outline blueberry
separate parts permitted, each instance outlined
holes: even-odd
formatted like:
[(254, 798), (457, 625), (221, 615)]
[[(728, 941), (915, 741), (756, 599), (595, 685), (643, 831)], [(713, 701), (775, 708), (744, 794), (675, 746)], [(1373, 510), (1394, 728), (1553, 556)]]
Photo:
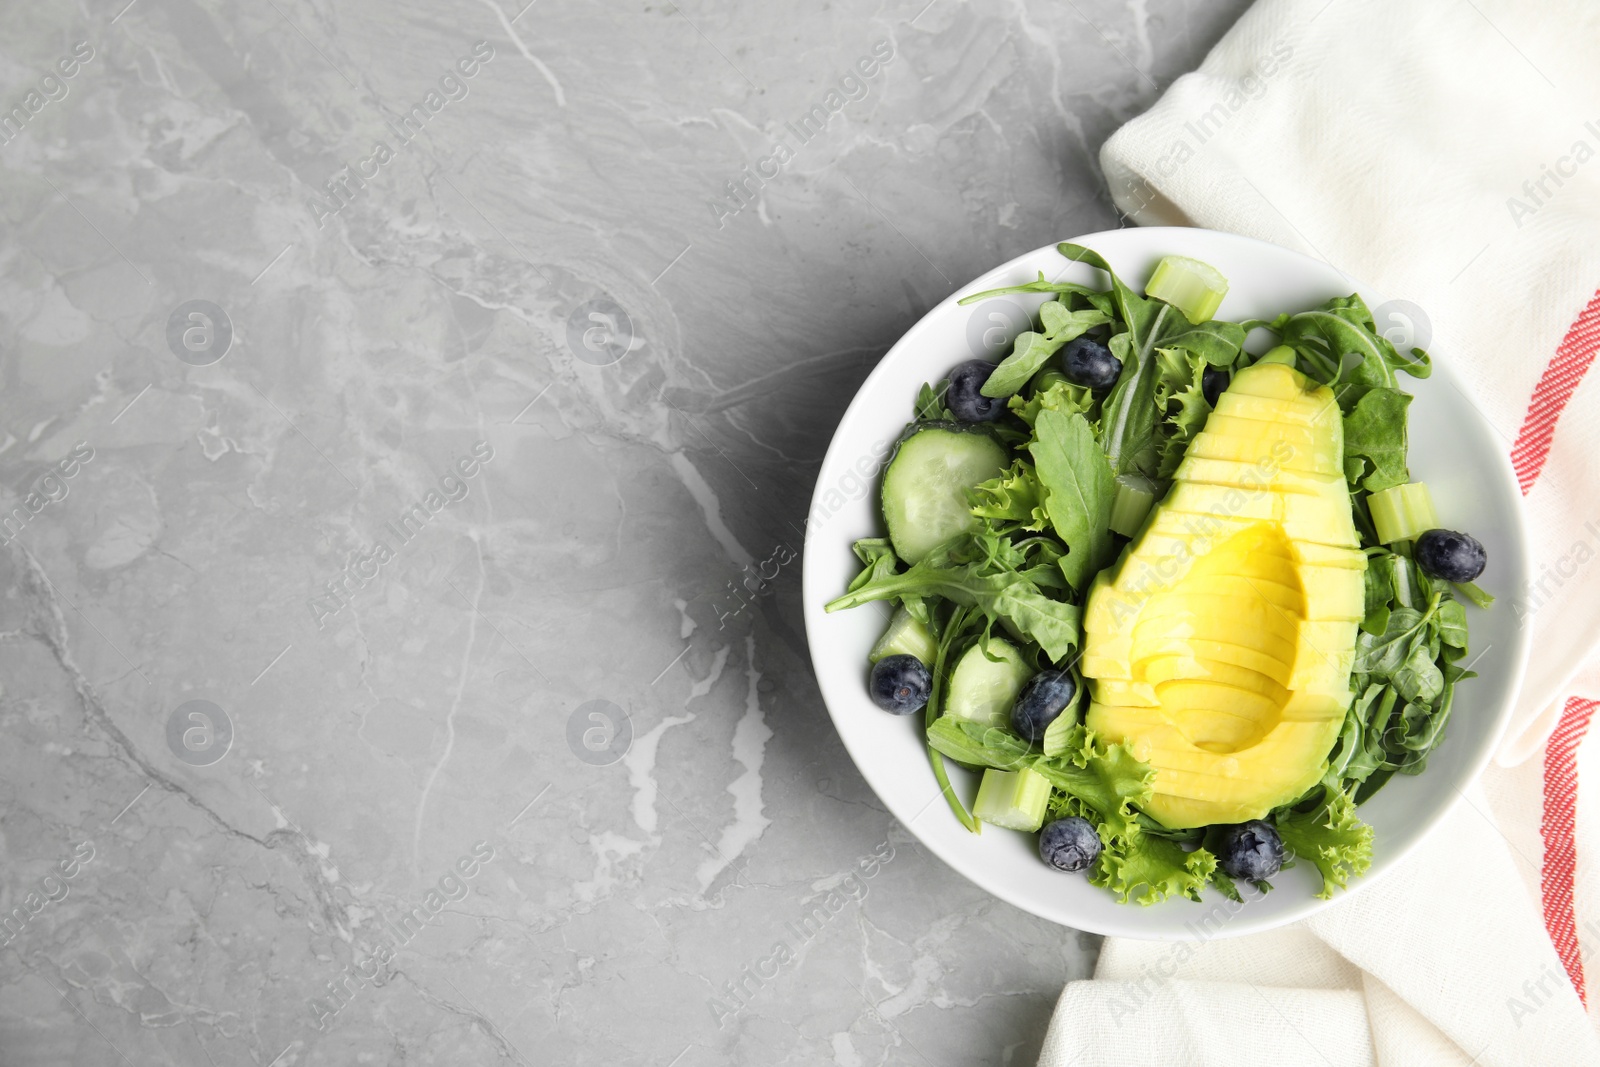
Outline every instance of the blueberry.
[(1229, 372), (1220, 368), (1207, 366), (1202, 375), (1201, 384), (1202, 394), (1207, 403), (1214, 407), (1217, 403), (1219, 397), (1231, 382)]
[(1280, 836), (1272, 826), (1260, 820), (1254, 820), (1224, 829), (1218, 853), (1218, 863), (1223, 872), (1232, 878), (1253, 881), (1263, 880), (1277, 874), (1283, 865), (1284, 849)]
[(1415, 561), (1428, 575), (1448, 581), (1461, 583), (1475, 581), (1486, 567), (1486, 551), (1481, 543), (1468, 534), (1442, 529), (1434, 529), (1423, 533), (1415, 541), (1413, 551)]
[(1057, 719), (1072, 701), (1075, 694), (1075, 682), (1067, 671), (1050, 669), (1039, 672), (1022, 689), (1012, 708), (1011, 721), (1015, 731), (1030, 742), (1041, 741), (1047, 728)]
[(899, 716), (911, 714), (925, 707), (930, 694), (932, 678), (928, 668), (914, 656), (901, 654), (884, 657), (872, 667), (869, 686), (871, 698), (881, 708)]
[(1065, 376), (1074, 383), (1097, 391), (1110, 389), (1115, 385), (1122, 372), (1122, 363), (1105, 344), (1085, 335), (1074, 339), (1067, 344), (1062, 355), (1062, 365)]
[(1085, 818), (1073, 816), (1049, 822), (1041, 831), (1039, 839), (1039, 853), (1044, 862), (1061, 871), (1074, 872), (1083, 870), (1091, 865), (1102, 851), (1102, 843), (1093, 825)]
[(973, 359), (957, 365), (948, 375), (948, 387), (945, 398), (946, 405), (957, 419), (964, 422), (986, 422), (996, 420), (1006, 410), (1007, 404), (1003, 398), (993, 398), (982, 395), (981, 390), (997, 365), (982, 359)]

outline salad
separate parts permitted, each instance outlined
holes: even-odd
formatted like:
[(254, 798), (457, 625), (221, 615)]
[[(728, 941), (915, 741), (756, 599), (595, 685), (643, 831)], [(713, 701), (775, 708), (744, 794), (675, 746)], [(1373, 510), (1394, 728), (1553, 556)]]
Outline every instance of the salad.
[[(1427, 377), (1432, 363), (1424, 350), (1397, 351), (1356, 294), (1269, 320), (1215, 320), (1228, 283), (1212, 266), (1173, 255), (1160, 261), (1140, 295), (1089, 248), (1063, 242), (1060, 254), (1103, 271), (1108, 288), (1039, 280), (964, 298), (965, 304), (1009, 293), (1046, 294), (1036, 320), (1002, 361), (967, 360), (921, 391), (881, 480), (882, 535), (854, 543), (863, 568), (828, 612), (886, 600), (895, 610), (870, 654), (869, 696), (889, 714), (920, 715), (933, 772), (956, 819), (976, 834), (984, 823), (1036, 835), (1041, 860), (1062, 872), (1079, 872), (1126, 903), (1200, 897), (1207, 886), (1241, 901), (1241, 881), (1264, 893), (1277, 872), (1299, 861), (1316, 866), (1324, 898), (1370, 867), (1373, 835), (1357, 809), (1395, 774), (1419, 774), (1444, 735), (1469, 644), (1465, 600), (1486, 609), (1493, 599), (1474, 583), (1486, 566), (1485, 548), (1469, 534), (1441, 528), (1427, 484), (1409, 480), (1406, 393), (1396, 376)], [(970, 807), (950, 785), (949, 761), (983, 773)]]

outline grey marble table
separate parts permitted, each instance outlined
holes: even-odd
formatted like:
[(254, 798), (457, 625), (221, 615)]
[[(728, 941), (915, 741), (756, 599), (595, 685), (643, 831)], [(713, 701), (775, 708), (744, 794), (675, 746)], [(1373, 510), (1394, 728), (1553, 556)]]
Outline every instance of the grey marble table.
[(96, 0), (0, 10), (0, 540), (0, 1064), (1031, 1064), (1063, 981), (1088, 972), (1098, 942), (993, 901), (926, 853), (882, 808), (847, 758), (818, 699), (800, 622), (798, 549), (812, 481), (838, 415), (885, 347), (953, 287), (1027, 248), (1117, 223), (1094, 162), (1099, 143), (1205, 53), (1245, 0), (790, 5), (376, 0)]

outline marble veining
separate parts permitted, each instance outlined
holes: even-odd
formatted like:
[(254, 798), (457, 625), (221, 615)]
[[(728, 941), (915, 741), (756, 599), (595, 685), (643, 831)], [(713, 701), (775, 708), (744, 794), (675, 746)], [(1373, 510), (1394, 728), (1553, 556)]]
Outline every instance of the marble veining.
[(1031, 1064), (1062, 983), (1091, 967), (1097, 940), (1020, 914), (953, 875), (887, 814), (849, 762), (818, 699), (800, 623), (799, 554), (815, 471), (839, 415), (884, 349), (953, 287), (1025, 249), (1117, 223), (1094, 160), (1101, 141), (1197, 61), (1247, 4), (1196, 0), (801, 5), (370, 0), (84, 0), (0, 9), (0, 1039), (0, 1064), (916, 1064)]

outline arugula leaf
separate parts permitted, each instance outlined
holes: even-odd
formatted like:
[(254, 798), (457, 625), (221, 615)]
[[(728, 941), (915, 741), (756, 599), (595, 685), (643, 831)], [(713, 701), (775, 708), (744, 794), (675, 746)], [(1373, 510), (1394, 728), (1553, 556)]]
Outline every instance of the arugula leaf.
[(1108, 315), (1115, 311), (1109, 293), (1076, 283), (1047, 281), (1040, 270), (1037, 281), (985, 291), (962, 298), (958, 303), (963, 306), (974, 302), (1012, 293), (1053, 293), (1076, 298)]
[[(1324, 384), (1334, 385), (1342, 410), (1348, 413), (1371, 388), (1395, 389), (1397, 370), (1421, 379), (1431, 374), (1431, 359), (1425, 351), (1413, 347), (1409, 356), (1402, 356), (1388, 339), (1378, 332), (1369, 310), (1357, 294), (1346, 297), (1334, 297), (1315, 309), (1295, 314), (1284, 314), (1269, 323), (1256, 320), (1242, 324), (1246, 330), (1264, 326), (1279, 334), (1280, 342), (1295, 349), (1298, 368)], [(1351, 481), (1360, 479), (1359, 465), (1351, 464)]]
[(1306, 812), (1293, 807), (1280, 810), (1273, 818), (1286, 849), (1316, 865), (1323, 879), (1323, 887), (1318, 897), (1329, 899), (1337, 888), (1344, 888), (1349, 877), (1361, 875), (1371, 866), (1373, 830), (1356, 816), (1354, 799), (1348, 791), (1323, 786), (1323, 798)]
[(1178, 895), (1197, 901), (1201, 898), (1201, 890), (1209, 884), (1216, 869), (1216, 857), (1203, 847), (1187, 853), (1173, 840), (1137, 833), (1127, 839), (1114, 839), (1106, 845), (1090, 874), (1090, 883), (1113, 891), (1121, 903), (1135, 902), (1147, 906)]
[(954, 415), (945, 404), (944, 399), (948, 386), (948, 381), (941, 381), (937, 388), (924, 382), (919, 391), (913, 409), (913, 422), (938, 421), (954, 421)]
[(1156, 378), (1153, 346), (1148, 355), (1140, 355), (1133, 334), (1126, 332), (1115, 334), (1108, 343), (1110, 350), (1123, 364), (1122, 375), (1102, 404), (1099, 440), (1116, 474), (1138, 473), (1152, 478), (1157, 472), (1159, 458), (1154, 437), (1157, 415), (1154, 400)]
[[(924, 714), (925, 728), (931, 728), (939, 716), (952, 659), (952, 649), (967, 627), (969, 616), (968, 609), (954, 605), (940, 630), (934, 664), (929, 665), (932, 678), (929, 697)], [(931, 769), (952, 813), (962, 825), (975, 834), (981, 832), (981, 824), (966, 808), (951, 786), (943, 756), (930, 742), (927, 750)]]
[(1122, 282), (1102, 256), (1087, 248), (1066, 242), (1057, 247), (1062, 255), (1104, 270), (1112, 283), (1112, 300), (1124, 330), (1111, 337), (1110, 346), (1123, 365), (1120, 378), (1103, 404), (1100, 442), (1112, 464), (1114, 474), (1134, 472), (1154, 476), (1156, 456), (1150, 440), (1155, 420), (1153, 404), (1155, 346), (1163, 333), (1187, 328), (1187, 320), (1168, 303), (1140, 296)]
[(982, 395), (995, 398), (1009, 397), (1021, 389), (1057, 350), (1092, 327), (1108, 323), (1109, 316), (1095, 309), (1070, 311), (1057, 300), (1043, 304), (1040, 310), (1044, 332), (1026, 331), (1016, 337), (1013, 350), (991, 373), (981, 390)]
[(1329, 769), (1323, 781), (1337, 787), (1343, 782), (1362, 783), (1387, 766), (1388, 758), (1383, 746), (1383, 735), (1398, 693), (1382, 682), (1362, 687), (1347, 713), (1346, 719), (1329, 760)]
[(889, 538), (864, 538), (853, 542), (852, 550), (863, 563), (864, 568), (851, 583), (847, 590), (852, 592), (872, 581), (880, 579), (894, 573), (898, 563)]
[[(1214, 320), (1192, 325), (1169, 304), (1137, 294), (1118, 278), (1103, 257), (1081, 246), (1065, 242), (1057, 247), (1060, 254), (1106, 271), (1112, 286), (1111, 296), (1122, 328), (1107, 342), (1123, 366), (1118, 381), (1103, 403), (1099, 431), (1100, 443), (1111, 462), (1114, 475), (1134, 473), (1157, 479), (1163, 465), (1162, 436), (1157, 429), (1165, 402), (1156, 401), (1157, 347), (1186, 350), (1212, 366), (1230, 366), (1239, 358), (1246, 333), (1243, 325)], [(1192, 405), (1185, 405), (1183, 425), (1191, 432), (1197, 417)]]
[(995, 535), (971, 535), (933, 552), (903, 573), (878, 574), (864, 581), (858, 579), (844, 595), (826, 604), (825, 610), (831, 612), (876, 600), (939, 595), (959, 605), (979, 610), (990, 622), (1003, 621), (1020, 637), (1038, 643), (1052, 661), (1064, 663), (1081, 640), (1080, 606), (1047, 597), (1033, 580), (1017, 571), (1013, 549), (1007, 550)]
[(1069, 259), (1086, 263), (1105, 272), (1109, 277), (1112, 287), (1110, 296), (1117, 315), (1135, 336), (1144, 336), (1156, 320), (1165, 320), (1167, 313), (1175, 310), (1163, 302), (1140, 296), (1122, 282), (1101, 255), (1086, 247), (1069, 242), (1062, 242), (1056, 247), (1059, 253)]
[(1373, 470), (1360, 479), (1360, 486), (1370, 492), (1375, 492), (1408, 482), (1406, 421), (1408, 407), (1412, 399), (1410, 395), (1393, 388), (1377, 387), (1367, 391), (1344, 418), (1344, 448), (1347, 466), (1352, 457), (1360, 457), (1370, 462)]
[(1038, 484), (1042, 491), (1042, 503), (1056, 534), (1069, 550), (1061, 562), (1061, 571), (1074, 590), (1084, 591), (1088, 580), (1109, 562), (1112, 545), (1109, 521), (1115, 490), (1113, 473), (1086, 420), (1080, 415), (1070, 415), (1047, 409), (1041, 411), (1035, 425), (1035, 440), (1028, 447), (1034, 458)]
[(1190, 351), (1215, 367), (1229, 367), (1235, 362), (1241, 351), (1247, 331), (1242, 325), (1215, 319), (1192, 325), (1180, 318), (1176, 327), (1159, 337), (1162, 346)]

